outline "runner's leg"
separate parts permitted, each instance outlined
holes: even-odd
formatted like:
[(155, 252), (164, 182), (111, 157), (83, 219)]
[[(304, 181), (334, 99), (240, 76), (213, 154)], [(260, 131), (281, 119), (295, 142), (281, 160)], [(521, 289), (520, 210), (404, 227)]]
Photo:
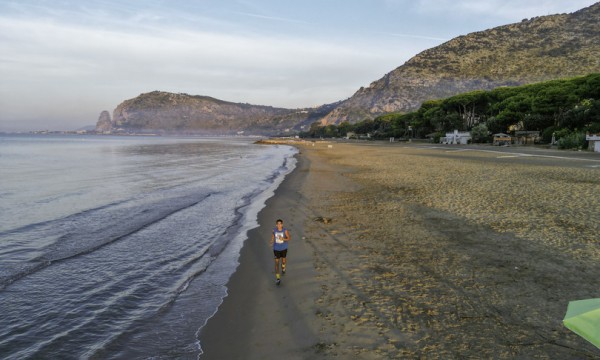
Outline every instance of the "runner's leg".
[(274, 268), (276, 276), (280, 275), (279, 274), (279, 258), (275, 258), (275, 268)]

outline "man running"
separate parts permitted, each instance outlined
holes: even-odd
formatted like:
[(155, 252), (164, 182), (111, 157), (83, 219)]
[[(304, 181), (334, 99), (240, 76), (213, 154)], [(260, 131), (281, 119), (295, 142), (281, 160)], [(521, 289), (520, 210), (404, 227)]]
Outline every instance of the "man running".
[(281, 281), (279, 269), (279, 264), (281, 258), (281, 270), (284, 275), (286, 271), (286, 259), (288, 244), (291, 238), (289, 234), (288, 230), (283, 227), (283, 220), (279, 219), (276, 222), (276, 226), (273, 230), (271, 239), (270, 244), (273, 248), (275, 264), (276, 285), (279, 285)]

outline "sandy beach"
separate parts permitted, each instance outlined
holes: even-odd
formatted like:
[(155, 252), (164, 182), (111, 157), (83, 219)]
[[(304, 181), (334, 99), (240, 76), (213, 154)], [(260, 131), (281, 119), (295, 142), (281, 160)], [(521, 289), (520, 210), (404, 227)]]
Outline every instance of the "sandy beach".
[[(229, 284), (229, 295), (199, 336), (207, 359), (288, 359), (341, 358), (377, 359), (496, 358), (549, 358), (588, 359), (600, 357), (600, 351), (561, 325), (569, 301), (598, 297), (600, 204), (600, 157), (570, 160), (568, 152), (560, 156), (524, 156), (485, 151), (393, 144), (299, 143), (298, 164), (260, 214), (258, 228), (250, 232), (240, 258), (240, 265)], [(292, 235), (287, 272), (280, 287), (274, 285), (272, 257), (267, 243), (276, 218), (283, 218)]]

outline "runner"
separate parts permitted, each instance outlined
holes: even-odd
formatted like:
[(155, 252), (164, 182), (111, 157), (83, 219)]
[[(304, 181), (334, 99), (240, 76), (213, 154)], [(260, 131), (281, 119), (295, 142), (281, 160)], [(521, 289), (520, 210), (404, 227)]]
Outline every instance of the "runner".
[(276, 226), (273, 230), (271, 239), (270, 244), (273, 248), (275, 264), (276, 284), (279, 285), (281, 281), (279, 269), (280, 258), (281, 260), (281, 270), (284, 275), (286, 271), (286, 258), (287, 254), (288, 244), (291, 238), (289, 234), (288, 230), (283, 227), (283, 220), (279, 219), (276, 222)]

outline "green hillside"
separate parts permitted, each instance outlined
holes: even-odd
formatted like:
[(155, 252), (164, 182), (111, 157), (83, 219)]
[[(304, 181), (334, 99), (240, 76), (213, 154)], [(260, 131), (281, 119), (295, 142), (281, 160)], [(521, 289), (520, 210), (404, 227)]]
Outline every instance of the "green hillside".
[(554, 134), (556, 138), (581, 135), (587, 132), (600, 134), (600, 73), (595, 73), (586, 76), (563, 80), (555, 80), (515, 87), (502, 87), (487, 91), (473, 91), (438, 100), (425, 101), (417, 111), (406, 113), (394, 113), (381, 116), (373, 120), (367, 120), (353, 124), (346, 122), (338, 126), (314, 124), (303, 136), (346, 136), (349, 131), (362, 134), (371, 133), (375, 138), (402, 137), (423, 137), (433, 134), (439, 135), (451, 130), (472, 131), (485, 134), (481, 140), (485, 141), (487, 135), (495, 133), (508, 133), (518, 131), (540, 131), (543, 141), (549, 142)]

